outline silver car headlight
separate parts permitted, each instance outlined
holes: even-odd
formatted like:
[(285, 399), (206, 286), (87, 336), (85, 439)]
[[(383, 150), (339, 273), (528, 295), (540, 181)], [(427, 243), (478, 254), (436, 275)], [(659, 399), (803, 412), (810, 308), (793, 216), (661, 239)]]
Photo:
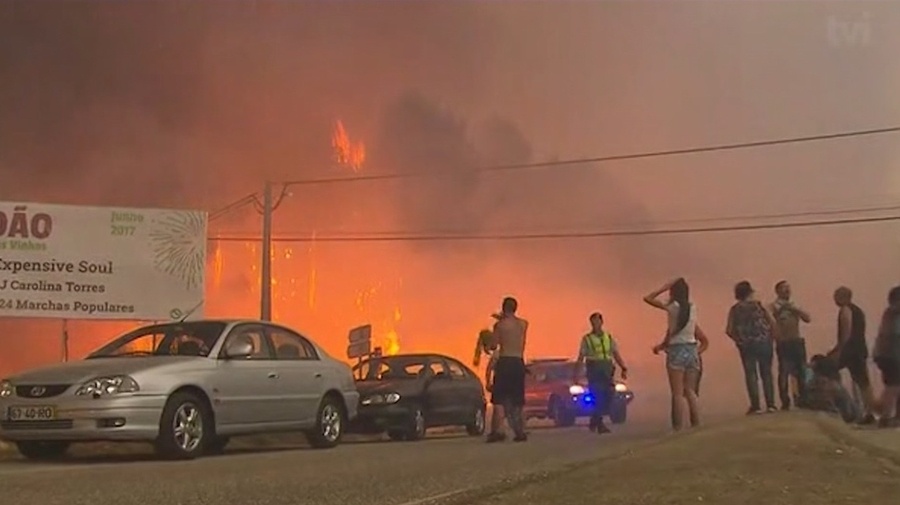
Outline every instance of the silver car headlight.
[(11, 382), (7, 380), (2, 380), (4, 381), (0, 381), (0, 398), (7, 398), (13, 396), (15, 389)]
[(99, 396), (112, 395), (124, 393), (131, 393), (139, 391), (139, 386), (135, 380), (129, 376), (123, 375), (111, 376), (94, 378), (81, 385), (76, 391), (75, 395), (88, 395)]
[(400, 401), (401, 397), (400, 393), (389, 393), (385, 394), (380, 394), (369, 396), (363, 399), (361, 403), (366, 406), (371, 405), (375, 405), (394, 404)]

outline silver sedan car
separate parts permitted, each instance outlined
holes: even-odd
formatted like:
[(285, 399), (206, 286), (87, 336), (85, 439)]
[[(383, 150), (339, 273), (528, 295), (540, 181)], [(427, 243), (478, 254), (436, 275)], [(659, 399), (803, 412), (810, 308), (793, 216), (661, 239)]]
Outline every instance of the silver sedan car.
[(23, 455), (34, 460), (62, 457), (73, 441), (151, 441), (162, 456), (184, 460), (224, 449), (230, 436), (282, 431), (304, 431), (312, 446), (326, 448), (338, 445), (348, 421), (356, 416), (359, 397), (350, 368), (298, 333), (284, 326), (258, 321), (206, 320), (145, 326), (121, 336), (84, 359), (22, 373), (0, 382), (0, 439), (15, 443)]

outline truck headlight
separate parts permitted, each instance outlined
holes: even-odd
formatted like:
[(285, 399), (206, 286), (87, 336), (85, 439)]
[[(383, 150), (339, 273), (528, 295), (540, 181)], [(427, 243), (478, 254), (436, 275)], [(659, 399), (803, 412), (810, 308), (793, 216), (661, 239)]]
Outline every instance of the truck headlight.
[(583, 386), (579, 385), (572, 385), (569, 389), (569, 393), (574, 396), (584, 394), (586, 390)]
[(626, 385), (621, 383), (617, 383), (615, 386), (615, 391), (621, 393), (629, 391)]
[(111, 376), (94, 378), (81, 385), (76, 391), (75, 395), (91, 395), (97, 397), (107, 395), (112, 395), (126, 393), (131, 393), (139, 391), (139, 386), (135, 380), (129, 376), (123, 375)]
[(11, 382), (6, 380), (2, 380), (4, 381), (0, 381), (0, 398), (7, 398), (13, 396), (15, 389)]
[(388, 393), (386, 394), (380, 394), (369, 396), (363, 399), (361, 403), (366, 406), (371, 405), (394, 404), (400, 401), (401, 395), (397, 393)]

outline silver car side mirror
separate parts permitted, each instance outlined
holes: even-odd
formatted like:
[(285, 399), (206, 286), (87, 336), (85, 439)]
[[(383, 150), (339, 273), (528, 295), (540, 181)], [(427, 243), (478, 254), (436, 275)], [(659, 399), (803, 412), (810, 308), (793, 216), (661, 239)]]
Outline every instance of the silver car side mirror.
[(244, 359), (250, 357), (253, 353), (253, 347), (252, 343), (241, 340), (235, 340), (228, 343), (225, 350), (225, 357), (228, 359)]

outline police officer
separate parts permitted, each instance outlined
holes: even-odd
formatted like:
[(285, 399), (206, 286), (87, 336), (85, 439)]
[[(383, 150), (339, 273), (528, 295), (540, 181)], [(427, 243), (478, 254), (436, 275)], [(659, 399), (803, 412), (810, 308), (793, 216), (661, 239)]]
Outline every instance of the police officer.
[(580, 374), (581, 364), (585, 363), (589, 390), (595, 400), (595, 408), (590, 423), (590, 431), (596, 430), (598, 434), (610, 433), (609, 429), (603, 422), (602, 415), (604, 407), (608, 407), (614, 393), (614, 382), (615, 364), (621, 369), (621, 376), (623, 380), (627, 379), (627, 368), (618, 351), (616, 343), (611, 334), (603, 329), (603, 317), (598, 311), (589, 316), (591, 331), (582, 337), (578, 358), (575, 369), (576, 382)]

